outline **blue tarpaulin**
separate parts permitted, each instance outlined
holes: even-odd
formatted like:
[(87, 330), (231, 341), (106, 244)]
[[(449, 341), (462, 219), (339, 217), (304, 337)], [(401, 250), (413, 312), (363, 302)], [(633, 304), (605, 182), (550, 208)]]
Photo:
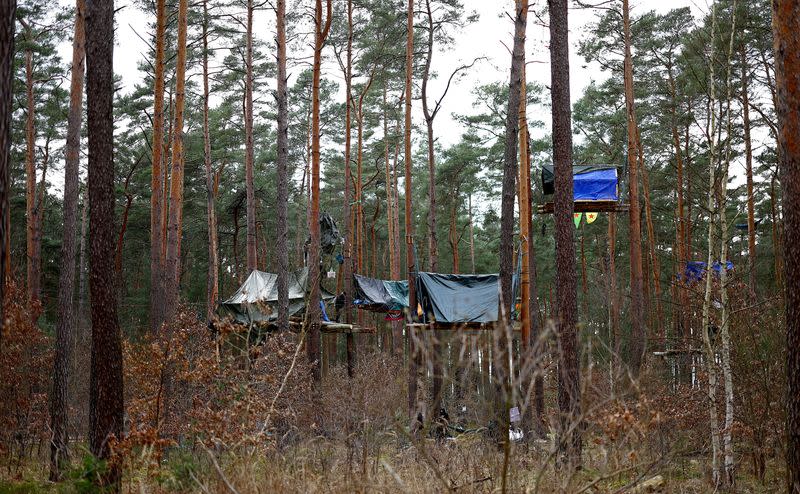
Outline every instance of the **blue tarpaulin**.
[[(582, 165), (573, 167), (573, 174), (574, 184), (573, 189), (575, 201), (617, 201), (619, 197), (618, 190), (618, 176), (616, 167), (607, 165)], [(554, 171), (552, 165), (544, 165), (542, 169), (542, 177), (544, 194), (552, 194), (554, 189)]]
[[(690, 283), (701, 280), (705, 275), (707, 263), (700, 261), (690, 261), (686, 263), (683, 277), (685, 282)], [(722, 264), (718, 261), (714, 261), (711, 268), (718, 277), (722, 268)], [(734, 266), (732, 261), (726, 261), (726, 271), (733, 270)]]

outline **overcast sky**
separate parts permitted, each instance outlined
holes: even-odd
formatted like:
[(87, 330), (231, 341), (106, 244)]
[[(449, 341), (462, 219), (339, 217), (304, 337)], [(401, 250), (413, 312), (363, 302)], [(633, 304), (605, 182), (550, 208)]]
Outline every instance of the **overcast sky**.
[[(436, 134), (441, 145), (446, 147), (458, 141), (464, 130), (452, 117), (452, 113), (470, 114), (473, 100), (472, 90), (479, 85), (508, 80), (511, 57), (506, 47), (513, 43), (513, 24), (507, 14), (513, 6), (513, 0), (462, 0), (466, 11), (479, 13), (479, 21), (454, 34), (455, 42), (450, 50), (435, 52), (433, 65), (440, 78), (430, 83), (430, 93), (434, 98), (441, 94), (448, 75), (457, 67), (478, 57), (487, 57), (467, 73), (450, 89), (436, 124)], [(114, 58), (114, 71), (122, 76), (123, 92), (129, 92), (142, 78), (137, 66), (146, 54), (146, 45), (139, 36), (148, 38), (147, 16), (137, 8), (133, 0), (117, 0), (116, 5), (118, 11)], [(585, 35), (587, 26), (594, 22), (599, 14), (597, 10), (572, 8), (569, 15), (571, 52), (570, 65), (571, 95), (573, 102), (580, 97), (585, 87), (593, 80), (601, 81), (609, 76), (596, 67), (588, 66), (577, 53), (577, 45)], [(528, 21), (526, 48), (527, 79), (549, 87), (550, 71), (548, 44), (549, 30), (532, 14)], [(689, 6), (697, 18), (709, 9), (703, 0), (631, 0), (632, 15), (639, 15), (650, 10), (665, 12), (670, 9)], [(270, 10), (256, 11), (254, 22), (256, 36), (271, 45), (274, 39), (275, 25), (274, 12)], [(330, 61), (324, 68), (327, 76), (341, 82), (340, 69)], [(415, 101), (413, 112), (415, 123), (422, 124), (422, 111), (419, 101)], [(66, 64), (71, 58), (71, 43), (64, 43), (60, 49)], [(528, 117), (543, 120), (549, 128), (550, 120), (549, 112)], [(540, 9), (545, 5), (545, 0), (531, 0), (531, 8)], [(58, 0), (64, 5), (75, 5), (71, 0)], [(290, 68), (290, 74), (299, 72)]]

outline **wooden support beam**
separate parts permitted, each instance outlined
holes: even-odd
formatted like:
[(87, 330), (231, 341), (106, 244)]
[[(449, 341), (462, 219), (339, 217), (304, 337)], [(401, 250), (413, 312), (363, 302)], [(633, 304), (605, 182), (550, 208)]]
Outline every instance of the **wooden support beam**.
[[(574, 212), (578, 213), (583, 212), (627, 212), (629, 209), (629, 205), (625, 203), (619, 203), (616, 201), (574, 201)], [(553, 202), (547, 202), (538, 205), (537, 210), (539, 214), (553, 214)]]

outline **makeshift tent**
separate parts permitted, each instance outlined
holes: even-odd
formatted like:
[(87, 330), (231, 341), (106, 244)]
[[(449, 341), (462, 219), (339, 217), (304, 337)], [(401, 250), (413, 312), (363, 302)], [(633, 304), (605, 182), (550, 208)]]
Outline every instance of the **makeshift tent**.
[[(683, 276), (684, 282), (691, 283), (701, 280), (705, 276), (707, 263), (700, 261), (690, 261), (686, 263)], [(722, 268), (722, 264), (718, 261), (714, 261), (711, 268), (718, 277)], [(732, 261), (726, 261), (726, 271), (729, 271), (733, 269), (734, 265)]]
[(419, 272), (416, 279), (417, 299), (422, 309), (425, 322), (450, 323), (488, 323), (497, 321), (500, 298), (499, 275), (495, 274), (467, 275), (443, 274), (424, 272)]
[[(245, 324), (264, 322), (274, 322), (277, 318), (277, 304), (278, 300), (277, 279), (277, 274), (254, 270), (234, 295), (220, 304), (220, 315), (230, 315), (238, 322)], [(297, 272), (288, 274), (289, 316), (302, 311), (305, 307), (305, 298), (309, 271), (305, 268)], [(321, 299), (327, 301), (333, 299), (334, 295), (321, 288)]]
[[(619, 197), (617, 167), (609, 165), (583, 165), (573, 166), (574, 192), (574, 201), (617, 201)], [(542, 176), (543, 194), (548, 195), (554, 193), (554, 183), (555, 177), (553, 165), (543, 165), (542, 170)]]
[(400, 281), (382, 280), (367, 277), (356, 274), (354, 276), (354, 287), (353, 304), (363, 309), (378, 312), (385, 312), (400, 311), (409, 305), (409, 293), (407, 280)]

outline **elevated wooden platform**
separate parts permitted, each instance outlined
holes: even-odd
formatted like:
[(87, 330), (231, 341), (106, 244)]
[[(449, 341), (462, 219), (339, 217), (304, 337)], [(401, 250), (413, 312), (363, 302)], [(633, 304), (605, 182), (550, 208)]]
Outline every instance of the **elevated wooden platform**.
[[(576, 201), (574, 204), (574, 212), (578, 213), (595, 212), (627, 212), (629, 209), (629, 204), (615, 201)], [(552, 214), (554, 210), (554, 202), (546, 202), (537, 206), (537, 212), (540, 214)]]
[[(446, 331), (447, 330), (460, 332), (477, 333), (494, 330), (496, 325), (493, 323), (431, 323), (407, 323), (406, 327), (424, 330)], [(512, 326), (513, 331), (520, 331), (521, 324), (515, 320)]]

